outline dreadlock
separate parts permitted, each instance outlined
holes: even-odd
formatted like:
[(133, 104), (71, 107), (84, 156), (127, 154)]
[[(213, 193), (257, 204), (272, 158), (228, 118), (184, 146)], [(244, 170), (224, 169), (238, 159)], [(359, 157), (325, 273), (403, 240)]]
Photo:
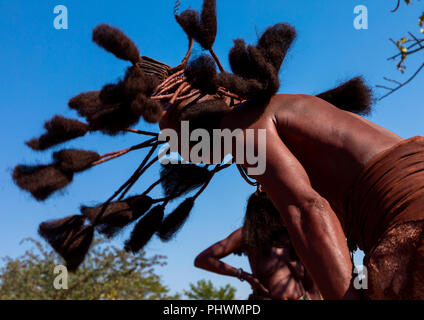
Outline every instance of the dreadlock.
[(165, 195), (169, 197), (178, 197), (182, 196), (206, 183), (211, 177), (212, 173), (207, 167), (203, 167), (193, 164), (174, 164), (170, 163), (170, 164), (162, 166), (160, 174), (161, 178), (161, 182)]
[(157, 123), (160, 119), (162, 115), (162, 106), (159, 101), (154, 100), (150, 99), (143, 93), (139, 93), (133, 101), (131, 105), (131, 109), (132, 113), (143, 116), (146, 122), (151, 123)]
[(375, 100), (373, 97), (372, 89), (368, 87), (362, 77), (356, 77), (352, 79), (343, 83), (337, 87), (320, 94), (316, 96), (326, 101), (343, 110), (348, 111), (362, 115), (368, 115), (371, 111), (371, 107)]
[(217, 30), (217, 25), (216, 4), (216, 0), (205, 0), (203, 3), (201, 15), (200, 20), (200, 25), (198, 41), (205, 50), (211, 50), (216, 38)]
[(76, 96), (69, 100), (68, 104), (69, 108), (75, 110), (82, 117), (89, 117), (96, 113), (102, 107), (102, 103), (99, 96), (100, 92), (98, 91), (89, 91), (91, 92), (82, 93)]
[(122, 132), (126, 129), (134, 125), (139, 121), (140, 115), (136, 115), (132, 112), (131, 105), (124, 102), (114, 105), (105, 106), (101, 111), (95, 114), (89, 118), (90, 129), (94, 131), (100, 131), (106, 134), (113, 135), (118, 134)]
[(262, 35), (258, 41), (257, 47), (261, 52), (265, 58), (267, 62), (271, 63), (278, 72), (289, 49), (296, 37), (296, 32), (294, 28), (288, 24), (280, 23), (275, 25), (268, 28)]
[(164, 215), (164, 205), (159, 205), (155, 207), (149, 212), (137, 223), (132, 232), (129, 240), (126, 241), (125, 246), (125, 250), (129, 252), (136, 253), (142, 249), (149, 241), (155, 233), (159, 229), (163, 219)]
[(229, 112), (229, 109), (226, 103), (221, 99), (212, 99), (197, 103), (190, 107), (185, 109), (180, 113), (179, 117), (179, 121), (189, 121), (191, 130), (201, 128), (207, 130), (212, 134), (213, 130), (219, 128), (223, 116)]
[(124, 228), (132, 222), (136, 220), (149, 210), (153, 202), (152, 198), (146, 195), (142, 196), (133, 196), (121, 201), (116, 201), (109, 204), (104, 212), (102, 214), (103, 204), (93, 207), (81, 206), (81, 213), (88, 218), (91, 223), (95, 224), (97, 231), (109, 238), (112, 238)]
[(185, 70), (185, 76), (187, 77), (187, 81), (193, 86), (191, 87), (198, 89), (202, 92), (209, 94), (215, 94), (218, 89), (218, 82), (215, 62), (213, 60), (209, 55), (204, 54), (199, 57), (190, 63)]
[(158, 235), (162, 241), (169, 241), (176, 236), (177, 232), (180, 230), (187, 220), (192, 209), (194, 205), (195, 197), (191, 197), (186, 199), (171, 213), (165, 218), (160, 226), (158, 231)]
[(40, 201), (46, 200), (50, 196), (57, 191), (64, 188), (72, 182), (74, 174), (84, 171), (90, 168), (94, 163), (100, 159), (100, 155), (92, 151), (67, 149), (69, 150), (63, 150), (53, 153), (53, 163), (46, 165), (37, 165), (33, 166), (25, 165), (19, 165), (15, 167), (12, 177), (17, 185), (22, 189), (31, 193), (33, 197)]
[(160, 84), (160, 80), (157, 76), (146, 74), (141, 68), (137, 66), (138, 67), (129, 67), (125, 75), (124, 82), (123, 80), (124, 86), (125, 95), (129, 100), (138, 94), (142, 93), (147, 96), (151, 96), (156, 88)]
[(93, 228), (90, 226), (83, 226), (85, 218), (79, 215), (75, 215), (66, 218), (44, 222), (39, 227), (38, 232), (64, 259), (66, 261), (68, 270), (74, 272), (82, 262), (91, 244), (93, 236)]
[(36, 200), (41, 201), (45, 200), (52, 194), (58, 190), (62, 189), (72, 182), (73, 174), (68, 172), (64, 172), (54, 165), (37, 165), (33, 166), (23, 165), (19, 165), (15, 167), (12, 176), (15, 182), (20, 188), (29, 192)]
[(77, 120), (64, 118), (64, 117), (56, 115), (50, 120), (45, 123), (44, 128), (46, 129), (46, 133), (39, 137), (31, 140), (26, 143), (29, 147), (35, 150), (45, 150), (51, 147), (76, 138), (83, 136), (87, 133), (88, 129), (88, 125)]
[(100, 155), (96, 152), (83, 150), (67, 149), (68, 150), (63, 150), (53, 153), (53, 158), (56, 162), (58, 167), (63, 171), (71, 172), (75, 173), (77, 172), (81, 172), (89, 168), (93, 162), (100, 160)]
[(290, 242), (287, 229), (282, 225), (279, 212), (268, 198), (265, 192), (255, 192), (250, 196), (248, 200), (244, 222), (242, 229), (242, 244), (243, 250), (249, 254), (258, 255), (269, 254), (272, 247), (282, 247), (291, 248)]
[(206, 50), (211, 50), (216, 38), (217, 28), (216, 5), (216, 0), (204, 0), (200, 17), (198, 12), (194, 10), (190, 9), (183, 11), (180, 15), (176, 15), (176, 19), (177, 21), (189, 37), (194, 39)]
[(182, 28), (189, 38), (196, 39), (198, 38), (198, 33), (200, 28), (199, 25), (199, 15), (197, 11), (191, 9), (187, 9), (180, 14), (175, 16), (176, 20), (178, 23)]
[(105, 24), (101, 24), (93, 30), (93, 41), (106, 50), (114, 54), (117, 58), (125, 60), (130, 61), (134, 64), (138, 62), (140, 55), (138, 50), (136, 46), (123, 32), (118, 29)]

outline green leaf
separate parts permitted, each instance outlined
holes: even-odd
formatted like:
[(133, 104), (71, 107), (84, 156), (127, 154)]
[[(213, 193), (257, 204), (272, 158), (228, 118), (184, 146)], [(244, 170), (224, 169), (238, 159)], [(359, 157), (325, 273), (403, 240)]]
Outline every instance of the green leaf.
[(210, 280), (206, 281), (207, 280), (199, 280), (195, 285), (190, 282), (190, 290), (184, 290), (184, 294), (188, 299), (195, 300), (234, 300), (235, 296), (236, 289), (228, 284), (224, 287), (216, 288)]
[(161, 256), (146, 257), (144, 251), (136, 255), (129, 254), (124, 251), (112, 246), (106, 246), (106, 239), (96, 239), (83, 265), (73, 274), (68, 274), (68, 290), (57, 290), (52, 286), (56, 276), (53, 272), (56, 265), (63, 263), (59, 257), (47, 246), (33, 239), (28, 239), (35, 244), (35, 248), (29, 250), (22, 256), (14, 259), (9, 257), (4, 258), (5, 262), (0, 270), (0, 299), (24, 300), (106, 300), (175, 299), (180, 299), (180, 294), (170, 295), (169, 290), (163, 283), (162, 278), (155, 273), (155, 268), (166, 264), (165, 257)]

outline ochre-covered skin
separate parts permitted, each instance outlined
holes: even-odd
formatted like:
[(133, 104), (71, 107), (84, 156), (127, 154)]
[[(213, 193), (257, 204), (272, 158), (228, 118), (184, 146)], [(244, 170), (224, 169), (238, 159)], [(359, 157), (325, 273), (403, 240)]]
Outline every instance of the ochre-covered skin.
[[(305, 270), (302, 264), (291, 256), (288, 248), (275, 248), (271, 249), (270, 254), (255, 256), (247, 254), (252, 271), (252, 274), (242, 272), (241, 277), (251, 285), (255, 295), (257, 298), (279, 300), (297, 300), (302, 297), (313, 300), (319, 300), (321, 297), (316, 287)], [(226, 238), (216, 243), (199, 254), (195, 261), (195, 265), (200, 268), (223, 275), (238, 277), (238, 270), (220, 260), (225, 257), (242, 249), (242, 230), (238, 229)]]
[(317, 284), (325, 299), (359, 298), (359, 293), (352, 287), (352, 267), (345, 235), (340, 222), (345, 220), (344, 206), (349, 189), (369, 161), (378, 154), (402, 141), (401, 137), (359, 116), (343, 111), (316, 97), (304, 95), (275, 95), (266, 107), (262, 108), (249, 103), (241, 105), (228, 114), (222, 121), (222, 128), (266, 129), (266, 170), (264, 174), (255, 177), (261, 184), (274, 204), (281, 214), (282, 219), (288, 230), (297, 253)]
[[(386, 208), (378, 205), (377, 197), (384, 197), (385, 192), (393, 191), (389, 187), (383, 188), (374, 195), (374, 211), (379, 210), (378, 218), (371, 219), (372, 225), (366, 226), (360, 224), (357, 219), (359, 214), (372, 216), (372, 212), (366, 210), (359, 212), (354, 208), (358, 201), (363, 201), (360, 196), (351, 198), (355, 190), (361, 188), (357, 180), (374, 161), (399, 144), (407, 144), (403, 138), (355, 114), (341, 110), (319, 98), (307, 95), (275, 95), (266, 106), (259, 106), (251, 101), (238, 105), (225, 116), (221, 123), (221, 129), (266, 129), (266, 169), (264, 174), (252, 177), (259, 182), (281, 215), (282, 222), (288, 229), (292, 243), (303, 264), (311, 275), (325, 299), (357, 299), (361, 296), (359, 291), (353, 288), (352, 267), (346, 236), (357, 245), (368, 241), (366, 249), (379, 247), (379, 241), (388, 240), (384, 237), (368, 240), (374, 235), (383, 235), (395, 222), (401, 231), (401, 224), (410, 221), (421, 220), (423, 215), (411, 206), (412, 201), (403, 201), (401, 211), (407, 219), (396, 218), (396, 212), (392, 212), (392, 225), (384, 218)], [(400, 253), (391, 251), (389, 256), (386, 249), (385, 255), (365, 256), (365, 262), (369, 261), (370, 270), (368, 274), (370, 281), (383, 276), (379, 269), (384, 263), (382, 256), (387, 260), (391, 255), (393, 262)], [(412, 260), (404, 263), (418, 263), (422, 266), (422, 246), (415, 237), (406, 248)], [(399, 171), (394, 164), (393, 170), (398, 170), (396, 185), (399, 191), (409, 187), (413, 193), (420, 189), (424, 189), (424, 183), (414, 179), (415, 186), (403, 185), (402, 178), (405, 168)], [(415, 270), (414, 277), (407, 280), (412, 283), (424, 278), (422, 272)], [(374, 284), (373, 293), (364, 297), (385, 297)], [(367, 234), (353, 238), (351, 230), (365, 230)], [(390, 241), (403, 241), (400, 230), (396, 237), (392, 237)], [(424, 162), (424, 156), (416, 155), (412, 162)], [(398, 298), (412, 296), (398, 291)], [(255, 141), (253, 147), (258, 151), (258, 143), (265, 143)], [(378, 175), (383, 173), (371, 170), (371, 175)], [(385, 287), (386, 292), (397, 290)], [(367, 221), (367, 217), (362, 217), (359, 221)], [(396, 162), (396, 155), (389, 163)], [(421, 259), (413, 259), (414, 254)], [(167, 127), (163, 121), (161, 127)], [(391, 294), (388, 298), (396, 296)]]

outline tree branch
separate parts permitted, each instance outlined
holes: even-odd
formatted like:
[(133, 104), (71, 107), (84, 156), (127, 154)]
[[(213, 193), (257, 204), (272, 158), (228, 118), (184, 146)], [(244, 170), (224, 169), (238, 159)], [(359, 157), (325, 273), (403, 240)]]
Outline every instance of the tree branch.
[(392, 94), (409, 83), (410, 82), (417, 76), (424, 67), (424, 62), (409, 79), (402, 83), (400, 83), (398, 81), (390, 79), (386, 80), (389, 81), (399, 83), (399, 85), (397, 87), (393, 88), (391, 88), (379, 85), (376, 87), (383, 88), (389, 90), (389, 92), (378, 99), (381, 100)]
[[(424, 39), (416, 39), (418, 40), (411, 45), (407, 47), (408, 50), (413, 48), (418, 45), (422, 47), (421, 42), (424, 42)], [(402, 53), (399, 53), (393, 56), (388, 58), (387, 60), (393, 60), (402, 55)], [(411, 40), (407, 41), (409, 42), (413, 41)], [(413, 52), (411, 53), (413, 53), (417, 52), (415, 51)], [(393, 41), (392, 39), (389, 40)], [(395, 41), (394, 44), (396, 45)]]
[(391, 12), (395, 12), (399, 9), (400, 5), (400, 0), (398, 0), (397, 3), (396, 7), (392, 10), (391, 11)]

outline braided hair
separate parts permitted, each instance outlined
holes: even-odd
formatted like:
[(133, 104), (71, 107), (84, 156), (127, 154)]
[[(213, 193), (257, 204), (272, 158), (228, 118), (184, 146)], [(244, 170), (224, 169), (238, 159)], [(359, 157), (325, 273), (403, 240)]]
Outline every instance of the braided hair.
[[(65, 260), (70, 271), (75, 271), (82, 262), (89, 248), (95, 231), (111, 239), (134, 222), (134, 228), (124, 246), (127, 251), (137, 252), (143, 248), (156, 233), (162, 241), (168, 241), (174, 237), (187, 220), (196, 200), (209, 184), (215, 174), (226, 168), (229, 164), (206, 165), (188, 164), (173, 164), (163, 165), (158, 179), (143, 192), (129, 195), (134, 185), (149, 168), (169, 154), (165, 145), (158, 149), (164, 142), (158, 140), (159, 133), (134, 129), (141, 119), (149, 123), (158, 123), (166, 113), (183, 101), (207, 94), (214, 96), (212, 100), (191, 103), (180, 112), (178, 120), (190, 120), (197, 127), (216, 128), (228, 109), (223, 103), (223, 98), (230, 98), (239, 102), (253, 100), (259, 103), (265, 103), (279, 90), (280, 84), (278, 75), (286, 55), (296, 36), (295, 28), (287, 24), (280, 23), (266, 29), (255, 45), (248, 45), (241, 39), (236, 39), (229, 53), (229, 60), (232, 72), (225, 71), (213, 49), (217, 31), (216, 0), (204, 0), (201, 13), (191, 9), (180, 12), (176, 6), (175, 18), (188, 37), (188, 50), (181, 63), (173, 67), (149, 57), (141, 56), (138, 47), (119, 29), (103, 23), (95, 28), (92, 34), (92, 41), (118, 58), (130, 62), (123, 77), (115, 83), (110, 83), (97, 90), (82, 93), (70, 99), (68, 106), (78, 114), (84, 121), (56, 115), (44, 124), (45, 133), (28, 141), (26, 146), (41, 152), (96, 131), (108, 136), (131, 133), (146, 137), (136, 145), (101, 154), (91, 150), (63, 149), (53, 153), (51, 163), (45, 164), (15, 166), (12, 176), (17, 186), (28, 192), (38, 201), (43, 201), (70, 184), (74, 176), (104, 163), (138, 150), (146, 150), (147, 154), (137, 168), (119, 188), (105, 201), (90, 207), (83, 204), (79, 209), (79, 213), (60, 219), (43, 222), (39, 227), (39, 233)], [(361, 78), (356, 78), (318, 96), (345, 110), (366, 113), (369, 109), (371, 93)], [(190, 60), (194, 42), (198, 42), (207, 53)], [(173, 212), (165, 214), (168, 202), (185, 197)], [(164, 198), (155, 199), (148, 195), (159, 185), (163, 186)]]

